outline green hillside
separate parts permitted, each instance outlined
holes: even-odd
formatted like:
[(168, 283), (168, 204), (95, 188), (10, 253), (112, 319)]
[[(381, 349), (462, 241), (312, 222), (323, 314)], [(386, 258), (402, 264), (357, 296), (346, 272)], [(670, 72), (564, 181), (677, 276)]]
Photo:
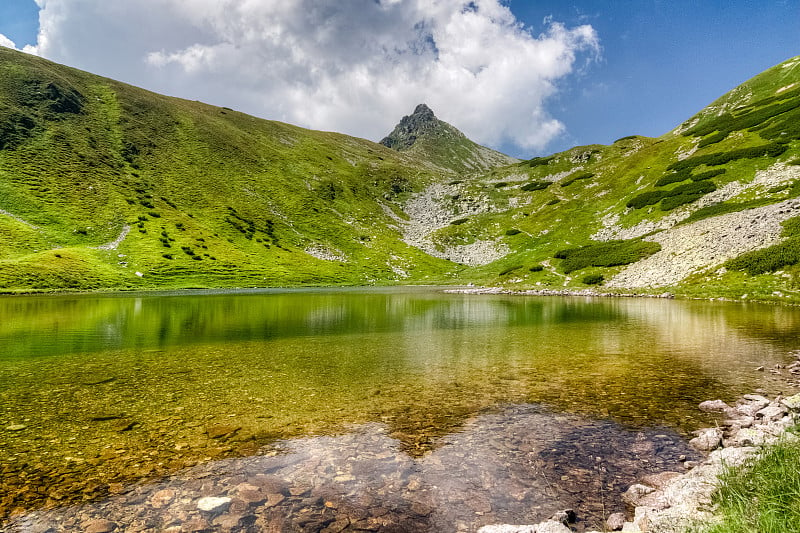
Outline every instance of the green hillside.
[(380, 144), (339, 134), (319, 132), (256, 118), (228, 109), (163, 96), (0, 47), (0, 291), (414, 283), (474, 283), (520, 289), (587, 289), (624, 293), (670, 293), (688, 296), (800, 300), (800, 224), (800, 114), (800, 56), (748, 80), (661, 138), (629, 136), (608, 145), (590, 145), (520, 162), (474, 143), (422, 104)]
[(401, 242), (388, 212), (401, 213), (398, 201), (438, 177), (409, 158), (375, 143), (338, 134), (312, 131), (277, 122), (256, 119), (233, 110), (162, 96), (55, 64), (0, 47), (0, 288), (7, 290), (76, 289), (144, 287), (258, 286), (418, 281), (452, 267)]
[[(456, 199), (448, 204), (454, 222), (430, 233), (430, 240), (442, 249), (484, 240), (499, 243), (507, 252), (502, 259), (461, 272), (462, 280), (521, 289), (536, 288), (583, 289), (599, 285), (602, 292), (672, 293), (689, 296), (798, 300), (800, 245), (795, 246), (792, 218), (800, 214), (800, 177), (800, 57), (774, 67), (732, 91), (675, 130), (657, 139), (630, 135), (608, 146), (590, 145), (496, 169), (483, 176), (454, 183), (442, 196)], [(759, 268), (747, 267), (752, 262), (777, 253), (781, 258)], [(468, 204), (478, 198), (483, 208), (469, 212)]]

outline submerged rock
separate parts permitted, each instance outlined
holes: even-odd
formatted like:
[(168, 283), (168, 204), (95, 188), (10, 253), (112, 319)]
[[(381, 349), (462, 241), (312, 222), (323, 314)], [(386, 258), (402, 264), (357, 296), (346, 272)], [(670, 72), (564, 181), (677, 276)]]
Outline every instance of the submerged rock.
[(214, 512), (221, 511), (229, 505), (232, 499), (228, 497), (204, 497), (197, 501), (197, 509), (208, 512)]

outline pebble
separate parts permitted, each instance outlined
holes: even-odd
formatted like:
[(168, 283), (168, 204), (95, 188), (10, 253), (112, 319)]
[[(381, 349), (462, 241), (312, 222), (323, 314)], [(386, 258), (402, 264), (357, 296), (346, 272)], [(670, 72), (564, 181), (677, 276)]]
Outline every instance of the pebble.
[(109, 520), (103, 519), (94, 519), (82, 524), (83, 531), (86, 533), (108, 533), (114, 531), (117, 527), (116, 523)]
[(231, 502), (231, 498), (227, 497), (203, 497), (198, 500), (197, 505), (197, 509), (208, 512), (213, 512), (222, 510), (225, 507)]

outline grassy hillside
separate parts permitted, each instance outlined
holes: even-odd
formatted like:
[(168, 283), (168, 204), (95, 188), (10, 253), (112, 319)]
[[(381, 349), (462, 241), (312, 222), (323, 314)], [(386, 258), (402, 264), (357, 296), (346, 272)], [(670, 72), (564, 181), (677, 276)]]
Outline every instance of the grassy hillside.
[[(256, 119), (233, 110), (162, 96), (55, 64), (0, 47), (0, 273), (0, 290), (125, 288), (132, 287), (247, 286), (418, 281), (446, 271), (451, 266), (402, 243), (387, 211), (400, 211), (398, 202), (438, 176), (405, 156), (375, 143), (332, 133), (311, 131), (282, 123)], [(110, 244), (126, 235), (116, 247)]]
[(689, 296), (800, 300), (800, 248), (796, 218), (800, 212), (800, 155), (800, 57), (789, 60), (742, 84), (661, 138), (629, 136), (608, 145), (590, 145), (510, 164), (493, 156), (421, 106), (391, 134), (402, 141), (394, 149), (364, 140), (254, 118), (233, 110), (162, 96), (0, 47), (0, 291), (40, 290), (408, 283), (479, 283), (519, 288), (595, 288), (617, 292), (669, 292)]
[[(765, 256), (780, 251), (782, 259), (756, 273), (741, 262), (732, 261), (748, 244), (733, 242), (718, 254), (708, 253), (699, 265), (692, 263), (680, 278), (671, 275), (639, 287), (629, 280), (609, 283), (629, 265), (653, 255), (653, 263), (672, 261), (679, 263), (682, 255), (703, 248), (695, 242), (676, 243), (701, 225), (715, 235), (727, 227), (725, 238), (748, 231), (740, 227), (742, 219), (778, 217), (780, 221), (800, 215), (800, 210), (786, 200), (800, 196), (800, 58), (794, 58), (769, 70), (732, 91), (675, 130), (659, 138), (625, 137), (608, 146), (594, 144), (496, 169), (479, 178), (455, 182), (449, 193), (454, 224), (434, 231), (431, 238), (443, 247), (483, 240), (503, 243), (511, 251), (503, 259), (475, 269), (464, 269), (462, 280), (519, 288), (585, 288), (602, 283), (617, 292), (671, 292), (693, 296), (757, 297), (764, 299), (797, 299), (800, 277), (794, 264), (800, 262), (799, 246), (764, 246), (764, 241), (782, 241), (792, 236), (759, 223), (752, 226), (755, 237), (772, 230), (753, 246), (763, 246)], [(662, 245), (668, 245), (674, 258), (660, 258)], [(469, 202), (483, 203), (479, 212), (468, 213)]]

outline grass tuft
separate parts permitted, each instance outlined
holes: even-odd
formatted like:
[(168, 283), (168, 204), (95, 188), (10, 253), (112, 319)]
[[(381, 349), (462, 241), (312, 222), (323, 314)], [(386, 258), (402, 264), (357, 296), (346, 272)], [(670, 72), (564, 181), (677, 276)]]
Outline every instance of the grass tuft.
[(759, 457), (753, 459), (741, 467), (727, 470), (720, 478), (720, 485), (712, 500), (718, 505), (718, 512), (721, 522), (705, 530), (704, 533), (783, 533), (800, 531), (800, 442), (785, 440), (767, 448)]

